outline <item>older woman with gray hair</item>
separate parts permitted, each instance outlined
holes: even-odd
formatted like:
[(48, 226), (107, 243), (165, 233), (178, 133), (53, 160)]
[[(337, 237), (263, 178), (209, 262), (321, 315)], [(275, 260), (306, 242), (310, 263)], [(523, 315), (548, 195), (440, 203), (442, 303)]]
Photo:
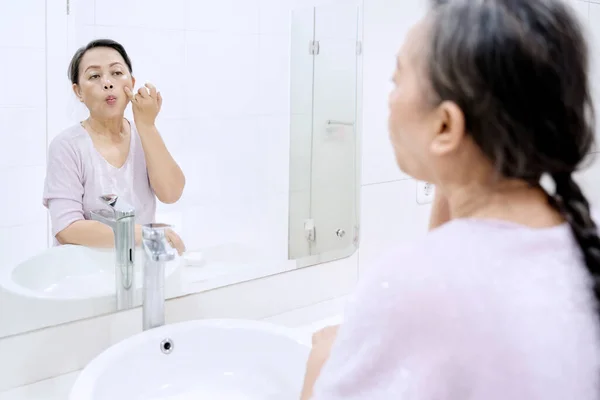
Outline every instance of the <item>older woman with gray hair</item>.
[[(587, 45), (574, 12), (561, 0), (435, 0), (425, 18), (413, 27), (399, 53), (390, 96), (389, 134), (399, 168), (417, 179), (435, 183), (437, 189), (430, 232), (422, 239), (394, 250), (366, 272), (349, 304), (343, 325), (317, 332), (307, 368), (302, 398), (317, 400), (568, 400), (600, 400), (600, 241), (587, 199), (572, 177), (594, 145), (594, 113), (590, 94)], [(539, 184), (542, 177), (550, 178), (554, 187)]]

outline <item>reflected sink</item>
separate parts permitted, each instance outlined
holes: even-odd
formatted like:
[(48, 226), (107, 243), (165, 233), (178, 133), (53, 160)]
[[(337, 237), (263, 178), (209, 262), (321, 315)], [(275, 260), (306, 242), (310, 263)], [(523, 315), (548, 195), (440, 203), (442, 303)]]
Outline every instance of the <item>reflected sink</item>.
[[(0, 337), (108, 313), (116, 311), (115, 264), (115, 252), (110, 249), (98, 249), (81, 246), (65, 245), (50, 248), (27, 260), (18, 264), (0, 268), (0, 321)], [(181, 294), (181, 275), (183, 260), (179, 257), (166, 265), (165, 295), (170, 298)], [(143, 258), (140, 248), (135, 255), (136, 291), (137, 305), (141, 304)]]
[(237, 320), (203, 320), (168, 325), (141, 333), (116, 344), (98, 356), (80, 374), (70, 394), (70, 400), (204, 400), (283, 400), (299, 398), (310, 347), (292, 330), (264, 322)]
[[(92, 248), (81, 246), (65, 245), (53, 247), (3, 272), (0, 276), (0, 286), (9, 292), (22, 297), (50, 299), (75, 300), (115, 295), (115, 250)], [(141, 289), (143, 280), (142, 275), (143, 257), (141, 249), (137, 249), (135, 257), (135, 266), (136, 288)], [(167, 283), (180, 262), (179, 259), (166, 265)]]

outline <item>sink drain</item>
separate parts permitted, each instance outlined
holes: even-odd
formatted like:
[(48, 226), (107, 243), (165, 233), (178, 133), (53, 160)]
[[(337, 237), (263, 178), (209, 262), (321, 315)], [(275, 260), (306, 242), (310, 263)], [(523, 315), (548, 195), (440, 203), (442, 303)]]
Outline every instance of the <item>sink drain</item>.
[(168, 339), (164, 339), (160, 344), (160, 347), (161, 351), (165, 354), (169, 354), (173, 351), (174, 345), (172, 340), (167, 338)]

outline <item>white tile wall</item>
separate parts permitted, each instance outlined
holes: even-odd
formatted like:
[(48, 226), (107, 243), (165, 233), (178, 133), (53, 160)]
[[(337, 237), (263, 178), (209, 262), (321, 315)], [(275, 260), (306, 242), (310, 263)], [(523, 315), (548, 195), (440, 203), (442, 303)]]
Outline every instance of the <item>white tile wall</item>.
[[(41, 205), (42, 185), (45, 173), (46, 145), (46, 87), (45, 16), (46, 12), (44, 0), (26, 0), (17, 3), (6, 1), (0, 2), (0, 49), (3, 61), (0, 65), (0, 76), (5, 77), (0, 104), (0, 137), (3, 143), (0, 149), (0, 208), (4, 211), (0, 217), (0, 249), (3, 255), (0, 261), (0, 268), (9, 263), (20, 261), (25, 256), (41, 250), (47, 246), (45, 242), (47, 225), (45, 211)], [(0, 322), (3, 314), (0, 306)]]

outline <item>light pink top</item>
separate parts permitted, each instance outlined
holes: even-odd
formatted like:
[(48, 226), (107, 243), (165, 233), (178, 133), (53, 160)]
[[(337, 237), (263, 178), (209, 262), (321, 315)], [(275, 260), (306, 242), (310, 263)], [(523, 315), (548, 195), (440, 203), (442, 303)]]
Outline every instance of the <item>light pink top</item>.
[(466, 219), (453, 221), (433, 231), (417, 243), (394, 251), (378, 264), (365, 271), (358, 288), (348, 307), (338, 338), (316, 384), (314, 400), (600, 400), (600, 320), (594, 309), (596, 305), (590, 286), (591, 278), (580, 260), (580, 252), (567, 225), (546, 229), (532, 229), (519, 225), (498, 221)]
[(56, 137), (49, 146), (48, 159), (43, 202), (50, 212), (53, 236), (76, 221), (90, 218), (90, 211), (108, 207), (98, 198), (102, 195), (115, 194), (136, 208), (136, 223), (141, 224), (154, 222), (156, 207), (156, 197), (150, 185), (143, 148), (135, 125), (131, 123), (131, 141), (129, 154), (125, 163), (121, 168), (117, 168), (108, 163), (96, 149), (87, 131), (79, 124), (71, 127)]

